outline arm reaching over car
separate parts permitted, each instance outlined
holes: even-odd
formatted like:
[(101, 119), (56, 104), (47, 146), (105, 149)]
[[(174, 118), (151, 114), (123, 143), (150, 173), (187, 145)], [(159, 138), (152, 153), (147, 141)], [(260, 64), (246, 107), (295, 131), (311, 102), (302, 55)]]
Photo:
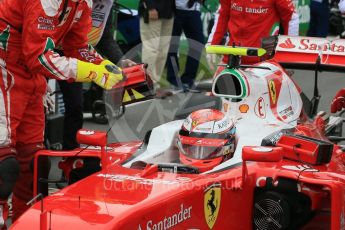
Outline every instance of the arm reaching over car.
[(78, 59), (77, 68), (77, 74), (76, 81), (79, 82), (90, 82), (92, 81), (101, 87), (105, 89), (110, 89), (122, 80), (123, 80), (122, 70), (116, 66), (116, 65), (111, 62), (107, 60), (102, 61), (99, 65), (91, 63), (80, 61)]

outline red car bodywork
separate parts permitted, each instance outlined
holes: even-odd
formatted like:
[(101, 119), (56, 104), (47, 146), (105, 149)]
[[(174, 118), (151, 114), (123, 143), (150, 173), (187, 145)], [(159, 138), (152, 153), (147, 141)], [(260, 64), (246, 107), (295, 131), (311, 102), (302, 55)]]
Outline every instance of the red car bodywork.
[[(123, 168), (120, 164), (115, 164), (44, 199), (43, 204), (39, 201), (16, 222), (12, 225), (12, 229), (49, 229), (48, 226), (52, 229), (146, 229), (209, 229), (211, 225), (213, 229), (252, 229), (254, 193), (256, 189), (266, 185), (266, 178), (272, 178), (274, 182), (282, 178), (286, 178), (297, 181), (299, 191), (309, 196), (312, 202), (312, 209), (322, 213), (314, 217), (317, 221), (311, 221), (303, 229), (343, 229), (344, 225), (345, 181), (345, 154), (337, 146), (333, 153), (332, 161), (328, 165), (314, 166), (309, 166), (300, 162), (284, 159), (279, 162), (253, 162), (247, 163), (247, 176), (242, 176), (242, 165), (238, 165), (220, 172), (209, 174), (178, 174), (166, 172), (159, 172), (152, 166), (143, 170)], [(217, 215), (213, 216), (214, 220), (208, 220), (207, 195), (207, 188), (214, 188), (220, 191)], [(140, 146), (136, 143), (125, 143), (126, 147), (133, 146), (132, 152), (116, 154), (117, 149), (123, 145), (113, 145), (111, 153), (112, 162), (124, 160), (123, 156), (129, 156)], [(96, 151), (89, 152), (85, 151), (85, 155), (97, 155)], [(54, 152), (40, 152), (45, 155), (54, 155)], [(76, 153), (80, 150), (75, 150), (72, 154)], [(41, 205), (43, 205), (43, 212), (41, 212)], [(39, 228), (43, 222), (44, 227)]]

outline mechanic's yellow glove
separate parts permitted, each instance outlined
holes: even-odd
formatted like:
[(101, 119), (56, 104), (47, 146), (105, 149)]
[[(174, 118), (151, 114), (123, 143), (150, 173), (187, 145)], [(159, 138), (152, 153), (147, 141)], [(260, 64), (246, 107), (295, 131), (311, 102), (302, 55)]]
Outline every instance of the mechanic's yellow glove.
[(79, 82), (89, 82), (93, 81), (94, 82), (101, 87), (105, 89), (111, 89), (115, 85), (122, 80), (123, 80), (122, 70), (114, 64), (111, 62), (107, 60), (102, 61), (102, 63), (98, 65), (96, 64), (91, 63), (78, 60), (77, 65), (77, 74), (76, 81)]

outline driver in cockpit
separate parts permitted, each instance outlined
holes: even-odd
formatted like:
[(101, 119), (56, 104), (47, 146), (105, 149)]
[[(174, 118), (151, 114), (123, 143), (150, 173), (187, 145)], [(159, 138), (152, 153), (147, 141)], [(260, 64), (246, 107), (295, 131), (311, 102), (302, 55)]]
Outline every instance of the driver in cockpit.
[(229, 159), (232, 158), (235, 150), (236, 142), (235, 136), (236, 128), (232, 119), (219, 110), (211, 109), (203, 109), (191, 113), (184, 121), (178, 135), (177, 145), (179, 150), (179, 157), (182, 164), (193, 166), (199, 169), (199, 172), (203, 172), (211, 170), (216, 166)]

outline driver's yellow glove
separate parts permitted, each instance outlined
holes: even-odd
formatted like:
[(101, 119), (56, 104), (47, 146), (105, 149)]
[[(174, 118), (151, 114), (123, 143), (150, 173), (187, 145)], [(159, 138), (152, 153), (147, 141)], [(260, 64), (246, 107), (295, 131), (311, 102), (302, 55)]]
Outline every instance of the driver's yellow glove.
[(121, 69), (111, 62), (107, 60), (102, 61), (99, 65), (91, 63), (78, 60), (77, 65), (77, 73), (76, 82), (89, 82), (93, 81), (94, 82), (101, 87), (108, 90), (109, 89), (113, 88), (113, 86), (120, 82), (123, 78), (122, 71)]

